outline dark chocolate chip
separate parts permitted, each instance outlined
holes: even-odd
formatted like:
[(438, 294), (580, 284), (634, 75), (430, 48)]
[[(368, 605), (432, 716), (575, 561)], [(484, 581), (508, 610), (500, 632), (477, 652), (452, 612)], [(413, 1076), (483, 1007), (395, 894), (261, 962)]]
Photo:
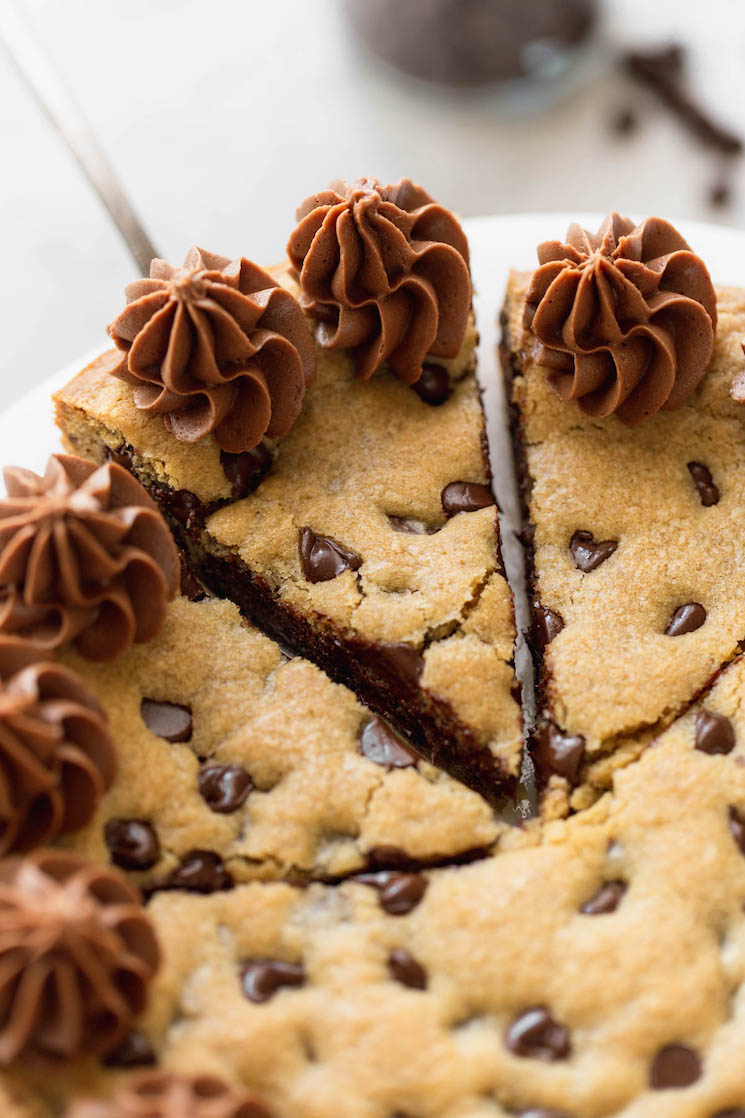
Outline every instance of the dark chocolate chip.
[(179, 550), (180, 572), (180, 589), (183, 596), (194, 602), (204, 600), (207, 596), (206, 592), (194, 575), (190, 567), (186, 556), (183, 550)]
[(133, 449), (123, 442), (118, 448), (114, 449), (110, 447), (105, 447), (105, 457), (107, 461), (111, 461), (125, 469), (131, 472), (133, 461)]
[(714, 484), (709, 468), (698, 462), (690, 461), (687, 466), (703, 506), (709, 507), (717, 504), (720, 498), (719, 488)]
[(413, 389), (422, 400), (422, 401), (431, 406), (439, 406), (446, 402), (451, 394), (451, 388), (449, 374), (443, 366), (438, 364), (424, 364), (420, 378), (412, 385)]
[(236, 811), (243, 805), (253, 787), (250, 775), (242, 766), (231, 764), (207, 766), (200, 771), (198, 779), (200, 793), (212, 811), (223, 814), (228, 814)]
[(411, 683), (417, 684), (424, 668), (424, 659), (416, 649), (407, 643), (401, 642), (383, 642), (371, 647), (371, 654), (376, 652), (384, 657), (397, 676)]
[(729, 754), (735, 746), (735, 735), (731, 721), (725, 716), (705, 709), (698, 713), (695, 726), (695, 748), (708, 754)]
[(116, 1049), (106, 1055), (103, 1061), (106, 1067), (119, 1068), (131, 1068), (143, 1066), (151, 1066), (157, 1062), (156, 1054), (148, 1038), (139, 1032), (133, 1030)]
[(393, 869), (409, 871), (418, 868), (418, 863), (402, 849), (391, 844), (380, 844), (368, 848), (368, 866), (377, 870), (389, 870)]
[(167, 512), (181, 523), (188, 529), (194, 528), (199, 521), (201, 504), (196, 495), (187, 490), (179, 490), (161, 489), (161, 499), (166, 508)]
[(495, 498), (489, 485), (478, 483), (458, 481), (449, 484), (442, 490), (441, 499), (442, 507), (447, 517), (450, 518), (460, 513), (474, 512), (495, 505)]
[(745, 854), (745, 819), (734, 806), (729, 806), (729, 827), (733, 838), (742, 853)]
[(166, 883), (166, 887), (198, 893), (208, 894), (230, 888), (233, 882), (220, 857), (212, 851), (193, 850), (183, 857), (180, 864), (171, 874)]
[(172, 743), (183, 742), (190, 740), (192, 733), (192, 713), (189, 707), (173, 703), (148, 699), (143, 699), (141, 705), (141, 715), (148, 729), (155, 734)]
[(303, 964), (287, 962), (279, 960), (252, 960), (244, 965), (241, 974), (241, 981), (244, 994), (249, 1000), (259, 1004), (268, 1002), (281, 987), (299, 987), (305, 984), (306, 976)]
[(132, 870), (145, 870), (151, 868), (160, 858), (160, 845), (157, 834), (150, 823), (143, 820), (114, 818), (107, 821), (104, 831), (105, 841), (111, 855), (112, 862), (123, 869)]
[(427, 988), (427, 973), (420, 963), (415, 959), (409, 951), (403, 948), (395, 948), (389, 955), (388, 964), (391, 975), (395, 980), (404, 985), (416, 989), (423, 990)]
[(585, 573), (593, 571), (603, 563), (614, 553), (618, 546), (618, 541), (608, 540), (595, 542), (591, 532), (583, 530), (577, 530), (572, 536), (569, 547), (576, 566), (580, 570)]
[(564, 629), (564, 620), (558, 612), (544, 606), (537, 602), (533, 609), (533, 635), (539, 647), (544, 648)]
[(673, 637), (690, 633), (698, 629), (704, 624), (707, 614), (703, 606), (696, 602), (692, 602), (677, 607), (672, 614), (664, 634)]
[(513, 1020), (505, 1033), (505, 1044), (513, 1054), (520, 1057), (537, 1059), (548, 1062), (554, 1062), (568, 1057), (571, 1050), (569, 1033), (565, 1026), (556, 1021), (545, 1007), (537, 1006), (526, 1010)]
[(611, 121), (611, 128), (614, 134), (620, 137), (626, 137), (630, 135), (638, 129), (638, 118), (636, 112), (629, 105), (618, 110), (613, 117)]
[(552, 723), (543, 723), (534, 734), (530, 747), (531, 755), (539, 777), (544, 784), (554, 774), (564, 777), (572, 786), (577, 783), (585, 751), (585, 738), (581, 735), (572, 735), (564, 733)]
[(425, 894), (428, 883), (427, 879), (419, 874), (394, 871), (384, 871), (377, 873), (357, 875), (356, 880), (364, 884), (370, 885), (378, 890), (381, 907), (391, 915), (405, 915), (417, 906)]
[(370, 760), (378, 764), (396, 768), (404, 768), (416, 765), (419, 758), (416, 752), (409, 746), (380, 718), (376, 717), (365, 724), (362, 730), (360, 742), (360, 752)]
[(329, 537), (318, 535), (308, 527), (300, 529), (300, 556), (305, 578), (312, 583), (324, 582), (335, 578), (345, 570), (358, 570), (362, 563), (362, 557)]
[(232, 494), (234, 498), (238, 499), (247, 495), (256, 490), (261, 481), (268, 472), (273, 462), (272, 453), (264, 444), (260, 444), (248, 451), (235, 454), (224, 451), (220, 452), (220, 459), (223, 470), (232, 487)]
[(655, 1089), (682, 1088), (690, 1086), (700, 1078), (702, 1071), (701, 1060), (697, 1052), (686, 1046), (679, 1044), (671, 1044), (660, 1049), (653, 1060), (650, 1072), (650, 1086)]
[(604, 883), (594, 895), (581, 907), (580, 912), (586, 915), (608, 914), (614, 912), (620, 903), (627, 889), (626, 883), (619, 880), (612, 880)]

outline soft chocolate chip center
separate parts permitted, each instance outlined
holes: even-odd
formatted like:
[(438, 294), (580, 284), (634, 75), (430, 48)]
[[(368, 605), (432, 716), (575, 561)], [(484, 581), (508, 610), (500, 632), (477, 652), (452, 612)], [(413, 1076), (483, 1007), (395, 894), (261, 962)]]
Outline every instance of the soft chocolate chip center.
[(710, 470), (702, 463), (691, 461), (687, 465), (702, 504), (706, 508), (717, 504), (720, 498), (719, 488), (714, 484)]
[(427, 974), (424, 968), (409, 951), (403, 948), (397, 948), (391, 951), (388, 960), (389, 971), (394, 979), (403, 985), (415, 989), (424, 990), (427, 986)]
[(695, 726), (695, 748), (708, 754), (729, 754), (735, 745), (735, 733), (731, 722), (726, 716), (703, 709), (697, 715)]
[(690, 1086), (700, 1078), (702, 1070), (701, 1060), (697, 1052), (686, 1046), (679, 1044), (671, 1044), (660, 1049), (655, 1056), (650, 1071), (650, 1083), (651, 1087), (658, 1090), (662, 1089), (681, 1088)]
[(443, 510), (448, 518), (452, 517), (460, 513), (474, 512), (495, 505), (495, 499), (490, 486), (480, 483), (458, 481), (451, 483), (444, 488), (441, 495), (441, 502)]
[(439, 406), (446, 402), (451, 394), (451, 388), (449, 374), (444, 366), (432, 363), (424, 365), (419, 379), (412, 385), (413, 389), (422, 400), (422, 401), (431, 406)]
[(693, 632), (703, 625), (707, 616), (706, 611), (700, 603), (690, 602), (676, 608), (672, 614), (665, 631), (665, 635), (675, 637)]
[(513, 1020), (505, 1034), (505, 1042), (508, 1049), (516, 1056), (537, 1059), (548, 1062), (554, 1062), (568, 1057), (571, 1051), (570, 1036), (565, 1026), (556, 1021), (545, 1007), (537, 1006), (526, 1010)]
[(110, 852), (112, 862), (123, 869), (132, 870), (145, 870), (151, 868), (160, 858), (160, 845), (157, 834), (150, 823), (142, 820), (114, 818), (107, 821), (104, 831), (105, 842)]
[(360, 568), (363, 561), (360, 555), (329, 537), (316, 534), (308, 527), (300, 529), (299, 546), (301, 563), (306, 580), (313, 584), (331, 580), (347, 569), (354, 571)]
[(580, 912), (586, 915), (593, 915), (608, 914), (615, 911), (623, 898), (627, 888), (626, 882), (618, 880), (612, 880), (604, 883), (594, 895), (581, 907)]
[(223, 814), (228, 814), (236, 811), (243, 805), (253, 787), (252, 779), (246, 769), (238, 765), (209, 765), (200, 771), (198, 779), (200, 793), (212, 811)]
[(613, 540), (595, 541), (591, 532), (583, 530), (577, 530), (573, 535), (570, 542), (570, 551), (574, 560), (576, 567), (584, 573), (588, 573), (594, 570), (607, 560), (617, 550), (618, 542)]
[(192, 713), (189, 707), (173, 703), (145, 698), (141, 704), (141, 715), (145, 724), (151, 732), (173, 743), (189, 741), (193, 733), (192, 721)]
[(371, 721), (367, 722), (363, 727), (360, 740), (360, 752), (370, 760), (378, 764), (394, 768), (403, 768), (415, 766), (419, 759), (417, 753), (400, 738), (387, 723), (375, 716)]
[(241, 974), (241, 982), (244, 994), (250, 1000), (258, 1004), (268, 1002), (281, 987), (299, 987), (305, 984), (306, 976), (303, 964), (274, 960), (260, 959), (245, 962)]

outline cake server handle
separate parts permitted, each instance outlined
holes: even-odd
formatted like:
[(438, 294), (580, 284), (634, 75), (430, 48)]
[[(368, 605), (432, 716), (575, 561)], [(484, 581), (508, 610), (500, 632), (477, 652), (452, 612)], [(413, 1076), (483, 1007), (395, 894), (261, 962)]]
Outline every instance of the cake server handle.
[(90, 126), (73, 99), (62, 84), (50, 62), (9, 0), (0, 0), (0, 38), (10, 57), (41, 107), (57, 129), (104, 204), (124, 240), (142, 275), (148, 276), (151, 261), (158, 254), (125, 193), (110, 162), (100, 146)]

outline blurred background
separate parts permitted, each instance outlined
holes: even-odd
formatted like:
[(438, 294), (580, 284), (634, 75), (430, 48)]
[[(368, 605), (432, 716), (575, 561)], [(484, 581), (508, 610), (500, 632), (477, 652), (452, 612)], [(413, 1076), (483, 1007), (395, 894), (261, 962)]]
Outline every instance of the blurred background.
[[(298, 202), (336, 177), (375, 176), (388, 183), (407, 175), (464, 216), (522, 211), (622, 211), (637, 219), (652, 213), (745, 225), (745, 192), (739, 136), (745, 101), (745, 3), (738, 0), (377, 0), (63, 0), (0, 0), (0, 17), (20, 16), (86, 117), (160, 254), (178, 263), (192, 242), (228, 256), (246, 255), (266, 265), (282, 258)], [(4, 50), (0, 46), (0, 229), (6, 265), (0, 270), (0, 385), (6, 405), (60, 367), (105, 341), (104, 329), (123, 303), (122, 288), (138, 271), (106, 211)]]

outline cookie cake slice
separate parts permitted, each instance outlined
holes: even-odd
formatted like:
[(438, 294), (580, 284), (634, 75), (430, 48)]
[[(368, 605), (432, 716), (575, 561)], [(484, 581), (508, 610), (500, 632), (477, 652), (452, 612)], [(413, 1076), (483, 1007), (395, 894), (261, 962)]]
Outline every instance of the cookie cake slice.
[(281, 643), (314, 661), (405, 734), (427, 757), (496, 801), (513, 787), (521, 757), (521, 717), (513, 665), (514, 625), (512, 601), (502, 567), (475, 357), (476, 341), (466, 238), (454, 216), (406, 179), (394, 187), (363, 179), (349, 186), (339, 183), (303, 203), (288, 247), (290, 263), (267, 274), (250, 264), (192, 251), (180, 270), (155, 260), (150, 277), (129, 287), (127, 307), (109, 329), (118, 348), (97, 359), (56, 396), (57, 418), (68, 447), (99, 462), (111, 458), (132, 470), (168, 515), (200, 579)]
[(639, 225), (613, 214), (595, 235), (572, 225), (565, 241), (541, 244), (537, 272), (511, 275), (503, 315), (502, 358), (512, 397), (515, 454), (522, 487), (534, 620), (533, 644), (539, 668), (539, 722), (532, 748), (549, 815), (588, 805), (610, 782), (614, 768), (634, 757), (659, 730), (687, 707), (736, 653), (745, 635), (745, 541), (741, 513), (745, 492), (745, 416), (730, 392), (744, 366), (741, 340), (745, 334), (745, 294), (737, 288), (713, 288), (706, 266), (668, 222), (653, 218)]

